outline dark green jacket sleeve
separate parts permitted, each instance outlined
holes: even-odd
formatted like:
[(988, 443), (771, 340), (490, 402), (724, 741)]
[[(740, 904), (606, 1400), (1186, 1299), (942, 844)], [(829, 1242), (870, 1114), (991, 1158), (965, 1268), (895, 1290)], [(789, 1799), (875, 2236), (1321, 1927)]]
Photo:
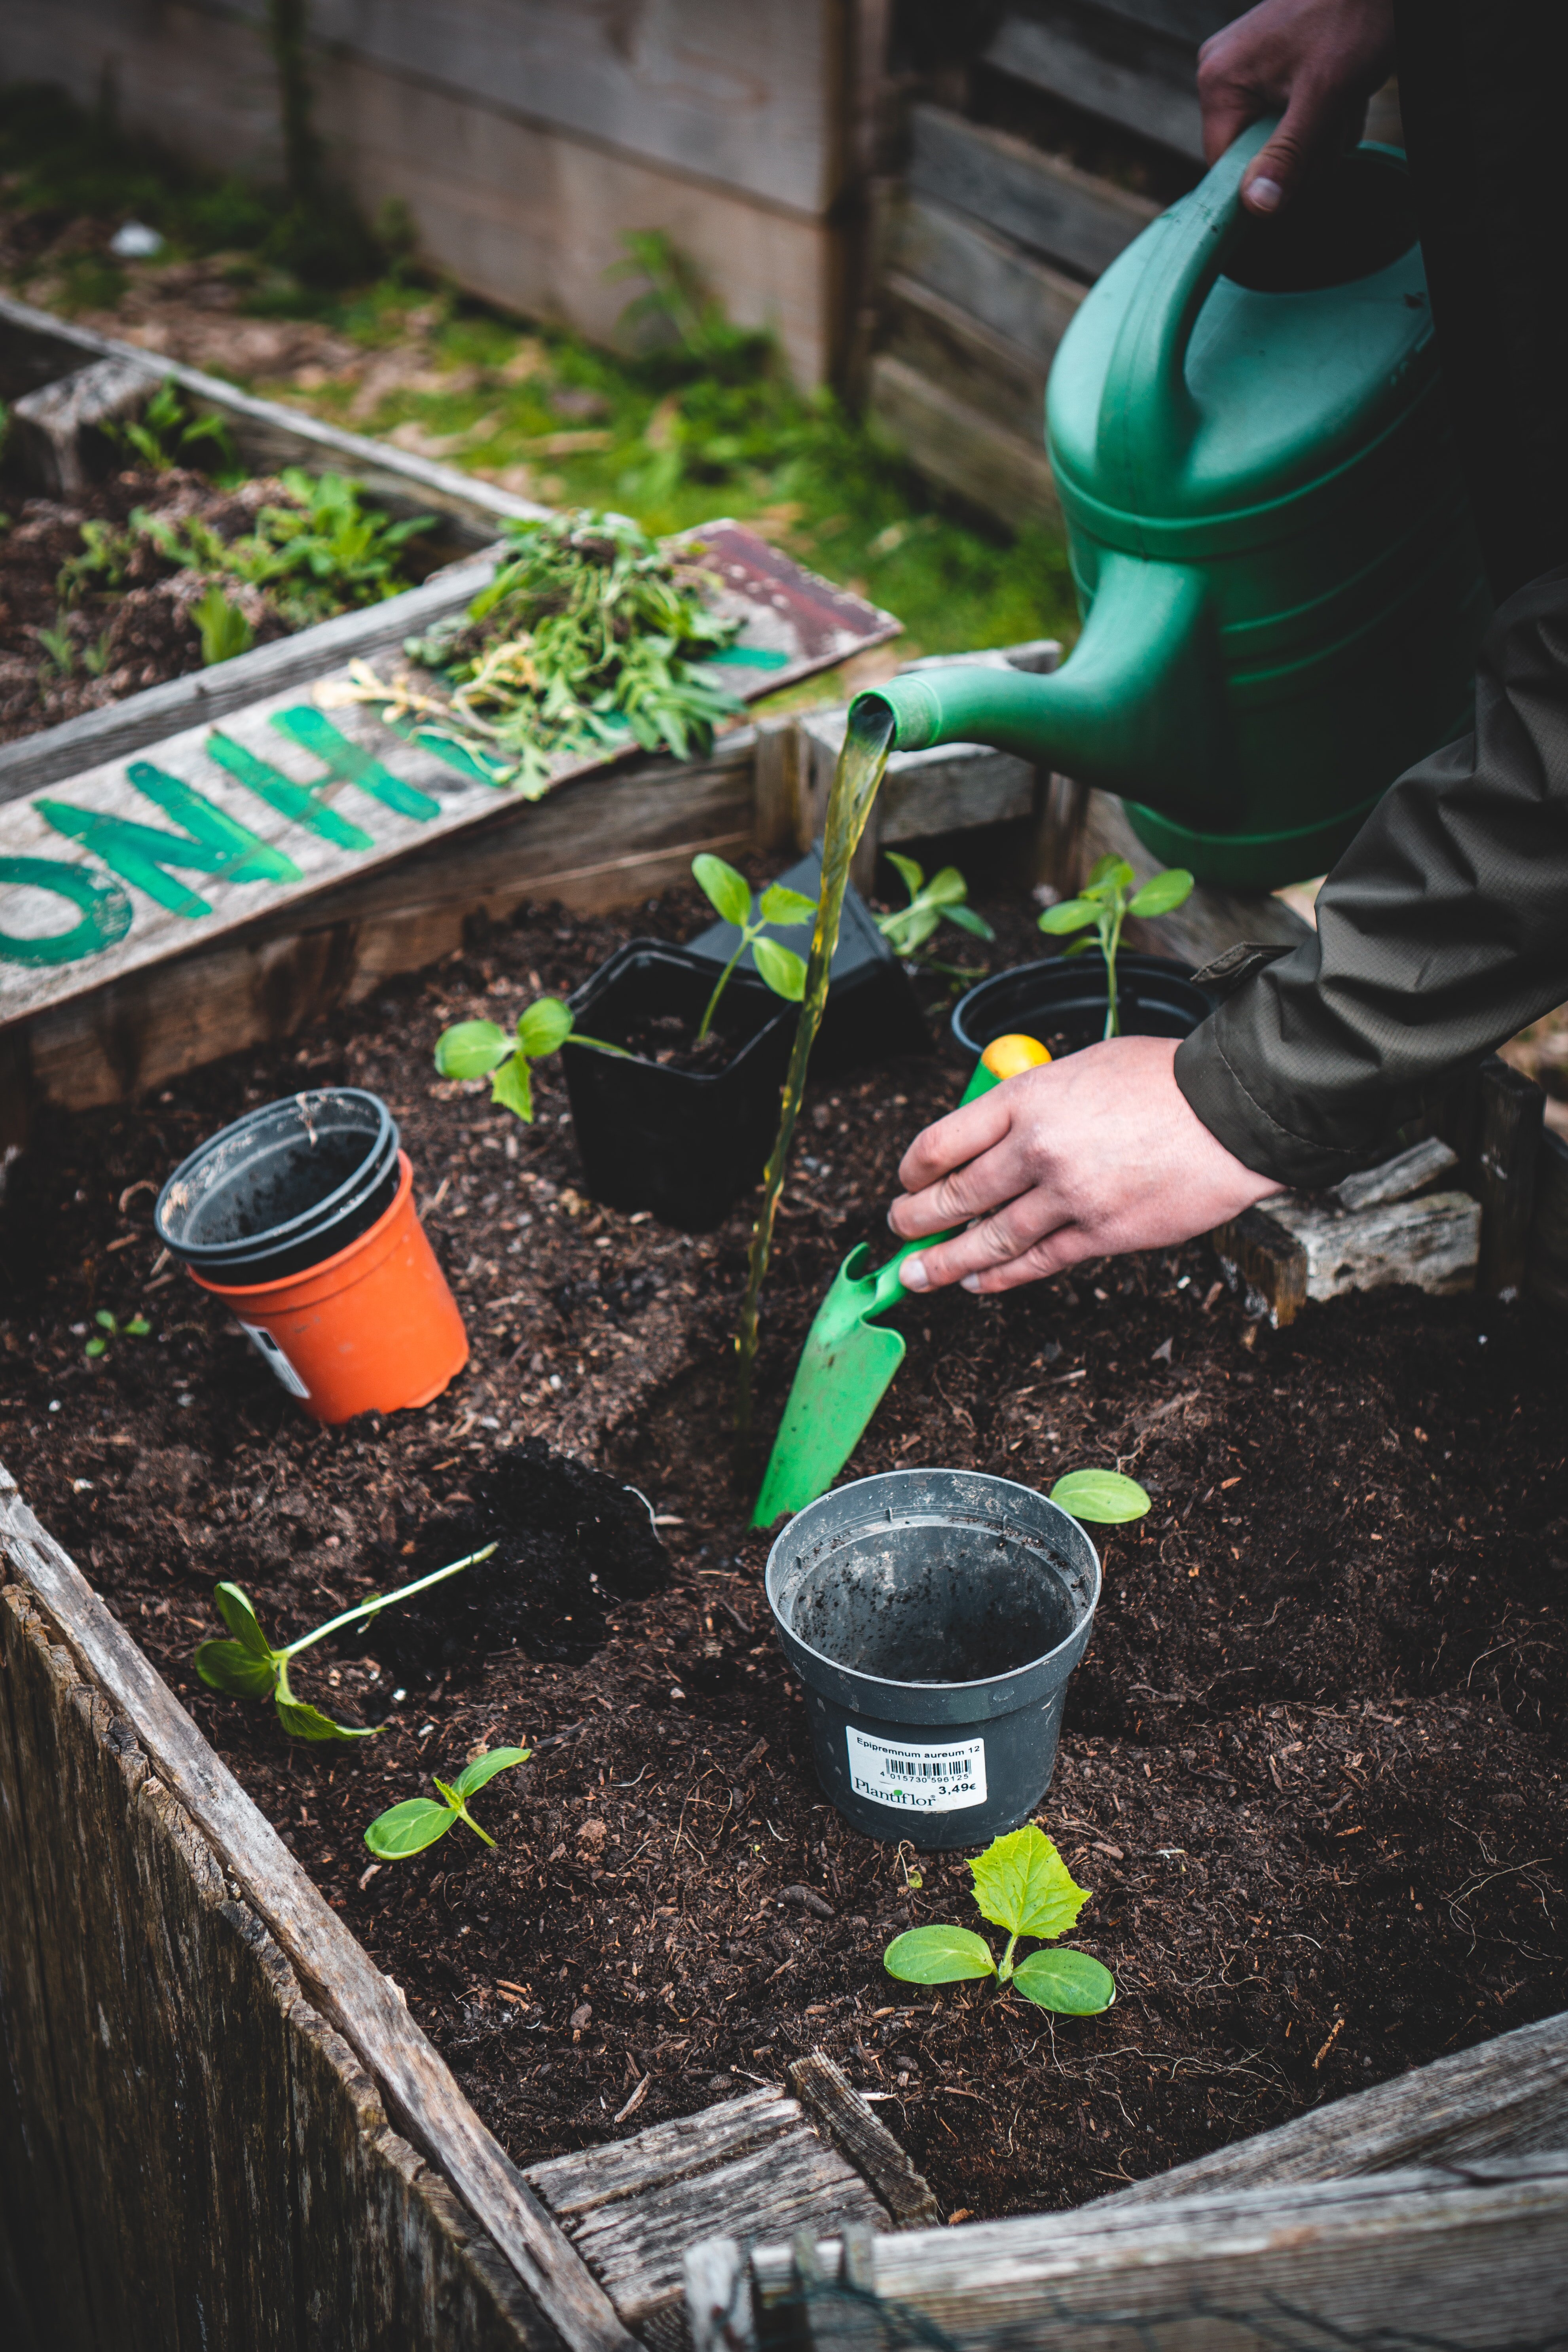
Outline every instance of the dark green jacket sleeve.
[(1261, 972), (1182, 1044), (1175, 1059), (1176, 1080), (1197, 1116), (1244, 1164), (1295, 1188), (1322, 1187), (1394, 1148), (1394, 1134), (1444, 1073), (1481, 1055), (1568, 997), (1568, 565), (1531, 583), (1502, 606), (1488, 633), (1477, 677), (1476, 730), (1426, 759), (1393, 786), (1319, 893), (1317, 936)]

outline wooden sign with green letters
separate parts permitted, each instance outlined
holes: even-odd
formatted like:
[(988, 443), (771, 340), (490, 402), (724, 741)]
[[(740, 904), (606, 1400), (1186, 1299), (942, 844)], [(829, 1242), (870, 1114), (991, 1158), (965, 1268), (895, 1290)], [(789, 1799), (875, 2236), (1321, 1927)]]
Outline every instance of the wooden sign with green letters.
[[(113, 760), (0, 804), (0, 1030), (185, 948), (480, 821), (516, 793), (487, 778), (458, 748), (354, 699), (356, 665), (339, 664), (321, 676), (173, 735), (135, 757)], [(705, 526), (701, 539), (721, 585), (716, 600), (743, 624), (721, 674), (735, 694), (750, 699), (895, 634), (890, 617), (808, 575), (737, 525)], [(605, 763), (574, 756), (558, 762), (551, 786)], [(374, 667), (386, 681), (405, 665), (398, 656), (382, 656)]]

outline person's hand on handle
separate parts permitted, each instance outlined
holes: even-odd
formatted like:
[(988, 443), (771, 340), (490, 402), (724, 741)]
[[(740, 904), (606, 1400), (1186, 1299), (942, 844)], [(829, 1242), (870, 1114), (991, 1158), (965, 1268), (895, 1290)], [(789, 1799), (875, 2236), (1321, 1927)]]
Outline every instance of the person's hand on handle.
[(1281, 111), (1284, 120), (1246, 173), (1242, 201), (1256, 214), (1270, 215), (1290, 200), (1315, 167), (1359, 139), (1367, 102), (1394, 68), (1394, 0), (1264, 0), (1211, 37), (1199, 50), (1197, 77), (1206, 161), (1214, 163), (1250, 123), (1264, 115)]
[(900, 1163), (900, 1180), (906, 1189), (889, 1213), (892, 1231), (904, 1241), (976, 1219), (963, 1234), (903, 1264), (901, 1280), (920, 1292), (960, 1282), (972, 1290), (992, 1293), (1037, 1280), (1089, 1257), (1170, 1245), (1203, 1234), (1280, 1189), (1277, 1181), (1245, 1167), (1199, 1121), (1174, 1082), (1174, 1040), (1131, 1036), (1106, 1041), (1013, 1078), (922, 1130)]

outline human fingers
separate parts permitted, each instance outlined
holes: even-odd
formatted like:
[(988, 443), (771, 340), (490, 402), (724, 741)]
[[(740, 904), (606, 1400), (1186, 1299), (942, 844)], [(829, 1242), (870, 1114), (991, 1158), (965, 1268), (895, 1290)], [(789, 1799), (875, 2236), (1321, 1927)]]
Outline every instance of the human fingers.
[(1393, 0), (1266, 0), (1213, 37), (1199, 50), (1197, 79), (1206, 158), (1213, 163), (1252, 121), (1279, 110), (1285, 118), (1244, 175), (1242, 200), (1248, 210), (1267, 216), (1292, 199), (1313, 171), (1357, 137), (1366, 101), (1393, 68), (1394, 45)]
[(994, 1214), (979, 1219), (963, 1231), (903, 1262), (899, 1271), (905, 1288), (921, 1291), (945, 1287), (961, 1281), (973, 1286), (999, 1267), (1011, 1263), (1047, 1240), (1063, 1215), (1038, 1186), (1002, 1205)]
[(923, 1129), (907, 1150), (899, 1167), (899, 1181), (907, 1193), (919, 1193), (1000, 1143), (1009, 1132), (1015, 1088), (1026, 1082), (1032, 1072), (1021, 1079), (1005, 1080), (970, 1104), (963, 1106)]

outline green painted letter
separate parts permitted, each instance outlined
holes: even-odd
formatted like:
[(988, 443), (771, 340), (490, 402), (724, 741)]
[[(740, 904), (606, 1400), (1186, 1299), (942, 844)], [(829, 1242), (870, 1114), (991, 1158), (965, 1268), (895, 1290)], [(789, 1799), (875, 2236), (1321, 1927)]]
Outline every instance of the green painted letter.
[(35, 808), (54, 829), (81, 842), (116, 873), (174, 913), (195, 919), (212, 911), (207, 901), (169, 877), (164, 869), (171, 866), (222, 876), (231, 881), (293, 882), (304, 878), (293, 860), (241, 824), (184, 782), (143, 761), (131, 762), (127, 781), (189, 830), (180, 835), (142, 825), (111, 813), (83, 810), (48, 799), (34, 802)]
[(126, 893), (117, 883), (101, 880), (84, 866), (56, 860), (20, 856), (0, 856), (0, 886), (26, 887), (58, 895), (80, 908), (79, 919), (66, 930), (40, 935), (19, 935), (0, 930), (0, 961), (26, 965), (60, 965), (103, 950), (125, 936), (132, 922), (132, 906)]
[(268, 723), (291, 741), (321, 759), (329, 771), (329, 779), (353, 784), (399, 814), (424, 821), (441, 814), (439, 801), (406, 782), (340, 731), (321, 713), (310, 706), (299, 706), (272, 714)]

